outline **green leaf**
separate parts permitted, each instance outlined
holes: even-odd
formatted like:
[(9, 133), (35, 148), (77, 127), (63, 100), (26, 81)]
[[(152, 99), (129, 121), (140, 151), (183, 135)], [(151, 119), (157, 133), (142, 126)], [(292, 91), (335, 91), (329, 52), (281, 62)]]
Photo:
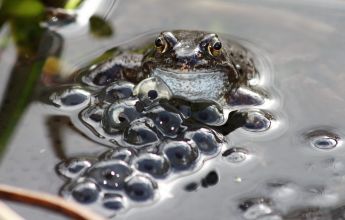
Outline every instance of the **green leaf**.
[(22, 17), (34, 17), (42, 15), (44, 11), (44, 7), (40, 1), (36, 0), (13, 0), (11, 1), (9, 0), (4, 3), (4, 7), (5, 13), (11, 15), (11, 16)]
[(71, 9), (69, 10), (75, 9), (81, 4), (82, 0), (68, 0), (65, 5), (64, 8), (67, 9)]

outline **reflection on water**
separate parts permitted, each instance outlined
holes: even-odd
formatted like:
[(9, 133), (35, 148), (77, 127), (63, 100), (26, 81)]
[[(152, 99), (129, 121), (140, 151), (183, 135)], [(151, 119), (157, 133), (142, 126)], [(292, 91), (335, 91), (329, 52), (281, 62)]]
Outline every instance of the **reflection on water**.
[[(343, 36), (344, 3), (336, 0), (325, 3), (317, 1), (275, 2), (270, 1), (248, 2), (209, 1), (171, 2), (153, 0), (145, 3), (118, 2), (117, 10), (107, 15), (112, 27), (116, 27), (116, 37), (101, 39), (87, 33), (90, 27), (86, 23), (79, 25), (72, 24), (53, 28), (64, 37), (64, 49), (61, 54), (61, 74), (65, 79), (74, 70), (85, 66), (108, 49), (155, 29), (199, 29), (234, 35), (244, 39), (240, 42), (253, 51), (261, 75), (250, 82), (258, 87), (253, 90), (242, 87), (228, 97), (228, 102), (233, 107), (226, 111), (213, 103), (191, 109), (188, 102), (171, 99), (151, 109), (146, 109), (157, 99), (171, 97), (172, 93), (158, 80), (149, 80), (139, 85), (127, 82), (112, 83), (101, 89), (82, 85), (63, 87), (50, 97), (64, 112), (52, 110), (32, 105), (9, 146), (0, 170), (1, 180), (7, 183), (57, 193), (60, 186), (64, 184), (53, 172), (55, 164), (59, 162), (58, 173), (66, 177), (67, 181), (60, 194), (108, 215), (118, 214), (115, 219), (175, 219), (177, 215), (184, 219), (230, 219), (340, 219), (343, 215), (345, 166), (343, 162), (343, 110), (345, 105), (341, 83), (343, 79), (341, 59), (344, 55)], [(63, 114), (72, 119), (74, 130), (67, 126), (60, 130), (61, 148), (66, 150), (58, 156), (52, 154), (51, 144), (42, 134), (48, 129), (40, 125), (43, 113)], [(246, 117), (243, 127), (226, 131), (218, 126), (226, 121), (230, 110), (237, 110)], [(99, 84), (104, 84), (108, 78), (103, 76), (96, 79)], [(36, 137), (28, 147), (26, 139)], [(101, 144), (114, 148), (107, 151)], [(133, 14), (143, 15), (139, 21)], [(43, 164), (46, 169), (42, 171), (38, 164)], [(26, 167), (32, 167), (29, 171), (20, 171)], [(77, 130), (81, 130), (87, 138), (83, 137)], [(228, 133), (232, 132), (224, 137), (218, 133)], [(187, 118), (193, 118), (193, 123), (188, 122)], [(29, 129), (36, 124), (38, 129)], [(196, 128), (192, 124), (203, 125)], [(63, 157), (69, 158), (60, 163)]]
[(313, 130), (304, 135), (308, 142), (309, 141), (312, 147), (323, 150), (329, 150), (341, 145), (342, 140), (341, 139), (338, 135), (332, 132), (331, 129), (327, 130), (323, 130), (319, 129), (321, 130)]

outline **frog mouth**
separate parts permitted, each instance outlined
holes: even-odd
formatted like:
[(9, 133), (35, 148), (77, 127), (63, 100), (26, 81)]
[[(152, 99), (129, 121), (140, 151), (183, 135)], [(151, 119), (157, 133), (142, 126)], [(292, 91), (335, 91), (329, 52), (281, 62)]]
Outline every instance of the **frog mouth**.
[(228, 83), (228, 79), (225, 73), (220, 71), (199, 71), (181, 72), (162, 69), (157, 68), (153, 72), (153, 76), (158, 78), (164, 82), (170, 90), (174, 97), (175, 96), (185, 98), (189, 100), (210, 100), (217, 101), (222, 98), (226, 90), (226, 86)]

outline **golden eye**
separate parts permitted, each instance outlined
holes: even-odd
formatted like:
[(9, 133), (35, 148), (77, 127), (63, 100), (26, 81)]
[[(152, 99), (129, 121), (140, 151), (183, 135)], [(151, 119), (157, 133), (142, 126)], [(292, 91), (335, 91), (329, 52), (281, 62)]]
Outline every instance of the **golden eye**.
[(221, 53), (222, 43), (218, 40), (217, 40), (210, 42), (208, 45), (208, 51), (210, 55), (215, 56), (219, 56)]
[(164, 53), (166, 50), (168, 46), (168, 44), (164, 37), (162, 36), (158, 36), (160, 37), (156, 38), (155, 42), (155, 46), (158, 52), (159, 51), (160, 53)]

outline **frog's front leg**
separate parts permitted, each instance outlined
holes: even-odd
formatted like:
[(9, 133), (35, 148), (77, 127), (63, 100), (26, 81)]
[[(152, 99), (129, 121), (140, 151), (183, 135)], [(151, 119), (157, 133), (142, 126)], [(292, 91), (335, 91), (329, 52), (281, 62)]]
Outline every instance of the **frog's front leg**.
[(129, 81), (135, 84), (142, 80), (144, 76), (141, 70), (141, 62), (144, 55), (138, 54), (134, 54), (124, 53), (112, 58), (107, 60), (99, 64), (92, 65), (86, 69), (82, 70), (78, 75), (77, 80), (87, 85), (95, 87), (100, 87), (102, 88), (116, 81), (120, 80), (124, 80)]
[(228, 118), (226, 122), (226, 123), (220, 126), (209, 126), (209, 127), (225, 136), (227, 135), (238, 128), (239, 128), (245, 125), (248, 116), (247, 112), (242, 112), (235, 110), (236, 111), (232, 111), (228, 114)]

